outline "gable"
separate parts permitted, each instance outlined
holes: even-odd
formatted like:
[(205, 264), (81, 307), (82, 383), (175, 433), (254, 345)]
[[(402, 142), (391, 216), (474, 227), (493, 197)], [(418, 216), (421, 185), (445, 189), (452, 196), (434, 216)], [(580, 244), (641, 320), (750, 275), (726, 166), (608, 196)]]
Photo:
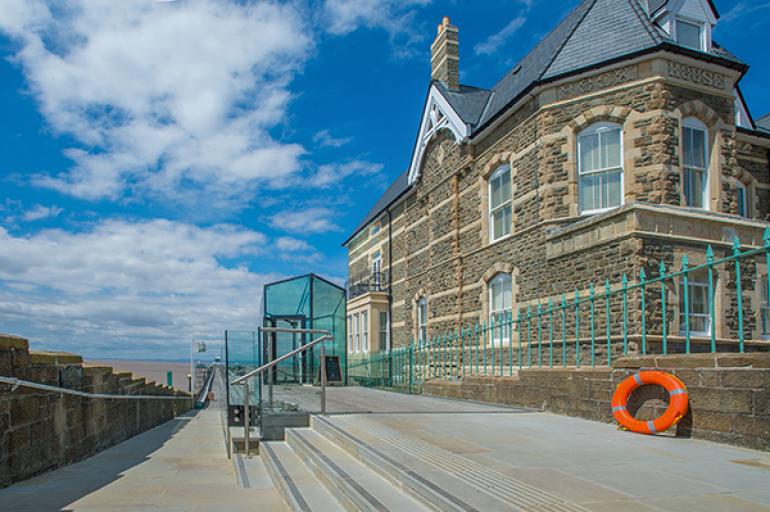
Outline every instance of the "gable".
[(465, 123), (433, 83), (430, 88), (421, 119), (420, 128), (408, 173), (408, 185), (413, 184), (419, 176), (426, 147), (435, 134), (440, 130), (447, 129), (451, 131), (457, 144), (470, 134), (470, 126)]

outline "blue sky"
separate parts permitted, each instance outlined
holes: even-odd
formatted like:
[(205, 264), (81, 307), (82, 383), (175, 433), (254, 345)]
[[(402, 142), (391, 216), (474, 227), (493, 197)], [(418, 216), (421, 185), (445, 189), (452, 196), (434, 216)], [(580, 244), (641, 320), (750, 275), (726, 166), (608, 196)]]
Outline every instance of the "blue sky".
[[(95, 357), (183, 357), (192, 336), (220, 336), (223, 328), (244, 329), (257, 326), (262, 283), (311, 270), (341, 283), (346, 275), (346, 253), (340, 245), (388, 184), (408, 166), (430, 74), (429, 48), (441, 17), (448, 14), (460, 29), (461, 77), (463, 83), (489, 88), (576, 4), (577, 0), (438, 1), (424, 0), (310, 0), (276, 3), (227, 0), (118, 2), (4, 0), (0, 16), (0, 202), (0, 330), (30, 337), (34, 347), (72, 351)], [(754, 117), (770, 111), (770, 64), (762, 36), (770, 29), (770, 2), (719, 0), (722, 17), (714, 38), (753, 67), (741, 85)]]

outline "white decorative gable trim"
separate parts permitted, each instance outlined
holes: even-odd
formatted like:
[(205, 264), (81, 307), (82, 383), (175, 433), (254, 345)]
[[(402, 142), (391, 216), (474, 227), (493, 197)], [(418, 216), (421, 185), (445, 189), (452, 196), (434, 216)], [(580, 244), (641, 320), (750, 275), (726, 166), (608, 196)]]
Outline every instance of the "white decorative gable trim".
[(734, 88), (735, 104), (735, 123), (737, 127), (753, 130), (755, 129), (750, 117), (748, 109), (738, 88)]
[(410, 166), (408, 177), (409, 186), (416, 181), (419, 176), (425, 149), (433, 136), (440, 130), (446, 128), (450, 130), (458, 143), (470, 135), (469, 128), (452, 108), (446, 99), (434, 85), (430, 89), (421, 121), (420, 129)]

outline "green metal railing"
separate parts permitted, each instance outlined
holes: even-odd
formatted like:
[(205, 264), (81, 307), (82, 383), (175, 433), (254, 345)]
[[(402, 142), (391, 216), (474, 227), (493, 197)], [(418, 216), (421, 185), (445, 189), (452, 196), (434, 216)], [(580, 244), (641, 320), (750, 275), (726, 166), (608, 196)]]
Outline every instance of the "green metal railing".
[[(625, 273), (614, 286), (607, 278), (599, 289), (591, 282), (582, 291), (575, 289), (573, 299), (566, 294), (535, 301), (497, 318), (460, 326), (457, 330), (437, 334), (426, 339), (412, 340), (406, 345), (387, 352), (351, 357), (348, 376), (351, 384), (400, 389), (409, 392), (420, 392), (424, 381), (432, 379), (460, 379), (467, 376), (511, 376), (523, 368), (582, 367), (611, 366), (615, 357), (634, 355), (706, 352), (745, 352), (749, 350), (770, 350), (770, 343), (763, 338), (770, 337), (770, 305), (767, 292), (770, 288), (770, 275), (761, 277), (757, 271), (758, 259), (770, 269), (770, 231), (769, 227), (764, 234), (762, 247), (743, 251), (737, 237), (724, 257), (717, 258), (710, 244), (706, 249), (702, 264), (692, 265), (685, 254), (676, 268), (673, 261), (657, 260), (639, 270), (638, 279), (633, 283)], [(758, 290), (762, 290), (759, 307), (754, 310), (744, 295)], [(721, 337), (716, 336), (717, 302), (721, 303)], [(753, 331), (759, 334), (758, 340), (746, 336)]]

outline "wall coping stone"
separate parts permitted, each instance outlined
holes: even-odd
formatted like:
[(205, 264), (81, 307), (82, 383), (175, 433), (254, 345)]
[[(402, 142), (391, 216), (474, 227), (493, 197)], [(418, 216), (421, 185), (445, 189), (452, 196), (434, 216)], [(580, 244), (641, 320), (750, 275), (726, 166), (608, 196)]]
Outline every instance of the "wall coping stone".
[(615, 360), (613, 364), (615, 369), (666, 368), (770, 368), (770, 353), (726, 353), (704, 354), (693, 354), (650, 355), (635, 357), (626, 357)]
[(0, 349), (4, 349), (7, 350), (11, 349), (28, 350), (28, 340), (21, 337), (8, 334), (4, 334), (0, 333)]
[(84, 375), (99, 375), (112, 374), (114, 370), (112, 367), (104, 366), (91, 366), (84, 363), (83, 368)]
[(34, 364), (50, 364), (59, 365), (82, 364), (82, 357), (76, 354), (64, 352), (31, 351), (30, 351), (30, 362)]

